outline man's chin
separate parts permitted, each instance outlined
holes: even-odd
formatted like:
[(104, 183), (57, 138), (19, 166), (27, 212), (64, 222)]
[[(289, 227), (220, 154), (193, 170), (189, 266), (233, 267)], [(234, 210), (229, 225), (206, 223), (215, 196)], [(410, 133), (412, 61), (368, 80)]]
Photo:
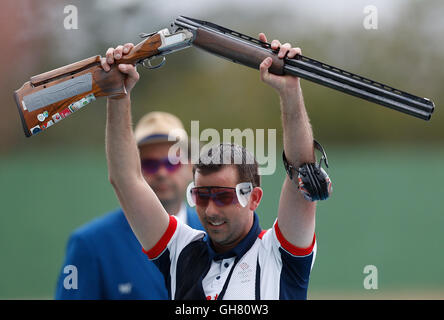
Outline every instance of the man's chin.
[(169, 196), (170, 197), (162, 196), (158, 196), (159, 200), (164, 208), (167, 210), (172, 206), (176, 206), (178, 202), (177, 198)]
[(218, 244), (222, 246), (226, 245), (228, 241), (227, 240), (227, 234), (225, 230), (223, 230), (223, 227), (216, 227), (209, 225), (208, 227), (208, 224), (205, 228), (209, 236), (212, 240), (213, 242)]
[(174, 192), (170, 189), (161, 189), (153, 188), (153, 190), (157, 196), (161, 201), (171, 201), (172, 198), (174, 198)]
[(173, 195), (173, 190), (170, 188), (155, 188), (154, 186), (153, 190), (159, 198), (171, 197), (172, 193)]
[(235, 246), (234, 242), (227, 239), (226, 235), (225, 235), (221, 233), (216, 233), (208, 232), (209, 236), (214, 247), (218, 252), (225, 252), (230, 250)]

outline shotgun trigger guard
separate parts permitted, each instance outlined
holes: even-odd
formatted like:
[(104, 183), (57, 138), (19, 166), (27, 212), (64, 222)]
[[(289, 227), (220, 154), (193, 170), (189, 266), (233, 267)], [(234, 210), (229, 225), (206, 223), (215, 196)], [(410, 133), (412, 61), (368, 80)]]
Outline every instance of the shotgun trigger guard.
[(148, 58), (142, 61), (142, 66), (148, 69), (157, 69), (161, 67), (165, 64), (166, 60), (166, 57), (164, 56), (162, 56), (162, 61), (156, 65), (152, 65), (151, 62), (151, 60), (153, 60), (159, 57), (160, 56), (155, 56)]

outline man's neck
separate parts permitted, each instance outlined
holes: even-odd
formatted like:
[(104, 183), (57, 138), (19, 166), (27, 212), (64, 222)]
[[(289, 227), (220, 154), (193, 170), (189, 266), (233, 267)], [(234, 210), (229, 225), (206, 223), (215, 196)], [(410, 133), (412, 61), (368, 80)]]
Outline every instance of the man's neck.
[(168, 214), (176, 216), (179, 212), (181, 208), (182, 204), (182, 202), (175, 202), (165, 201), (161, 201), (162, 204)]

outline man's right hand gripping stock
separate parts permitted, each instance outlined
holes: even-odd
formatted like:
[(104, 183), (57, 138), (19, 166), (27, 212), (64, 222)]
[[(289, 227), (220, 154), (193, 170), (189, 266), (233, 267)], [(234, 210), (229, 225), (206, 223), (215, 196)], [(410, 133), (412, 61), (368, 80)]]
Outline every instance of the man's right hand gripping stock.
[(115, 100), (121, 99), (127, 97), (129, 98), (131, 90), (132, 90), (140, 77), (135, 66), (131, 64), (118, 64), (119, 61), (123, 56), (128, 54), (133, 48), (135, 44), (129, 43), (124, 44), (126, 45), (120, 45), (115, 48), (109, 48), (106, 53), (105, 57), (101, 57), (101, 64), (104, 71), (108, 72), (113, 64), (117, 64), (118, 67), (121, 72), (127, 75), (125, 82), (125, 86), (127, 93), (127, 95), (123, 97), (114, 98), (108, 98)]

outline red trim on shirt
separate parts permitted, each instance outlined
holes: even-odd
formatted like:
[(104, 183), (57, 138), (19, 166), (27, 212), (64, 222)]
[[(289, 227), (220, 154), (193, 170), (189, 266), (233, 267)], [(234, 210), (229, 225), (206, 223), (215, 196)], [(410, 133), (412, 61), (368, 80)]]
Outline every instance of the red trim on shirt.
[(156, 258), (164, 251), (175, 232), (177, 227), (177, 221), (175, 217), (171, 215), (170, 214), (169, 220), (169, 224), (166, 230), (161, 238), (156, 244), (156, 245), (149, 250), (144, 250), (146, 249), (142, 248), (142, 251), (147, 255), (149, 259), (154, 259)]
[(258, 239), (259, 237), (262, 241), (262, 238), (264, 235), (268, 230), (262, 230), (258, 236)]
[(314, 233), (312, 244), (309, 247), (305, 248), (300, 248), (295, 246), (286, 240), (279, 229), (278, 222), (276, 222), (275, 227), (275, 232), (278, 240), (283, 248), (287, 251), (293, 255), (298, 256), (302, 256), (309, 255), (313, 250), (315, 243), (316, 237)]

